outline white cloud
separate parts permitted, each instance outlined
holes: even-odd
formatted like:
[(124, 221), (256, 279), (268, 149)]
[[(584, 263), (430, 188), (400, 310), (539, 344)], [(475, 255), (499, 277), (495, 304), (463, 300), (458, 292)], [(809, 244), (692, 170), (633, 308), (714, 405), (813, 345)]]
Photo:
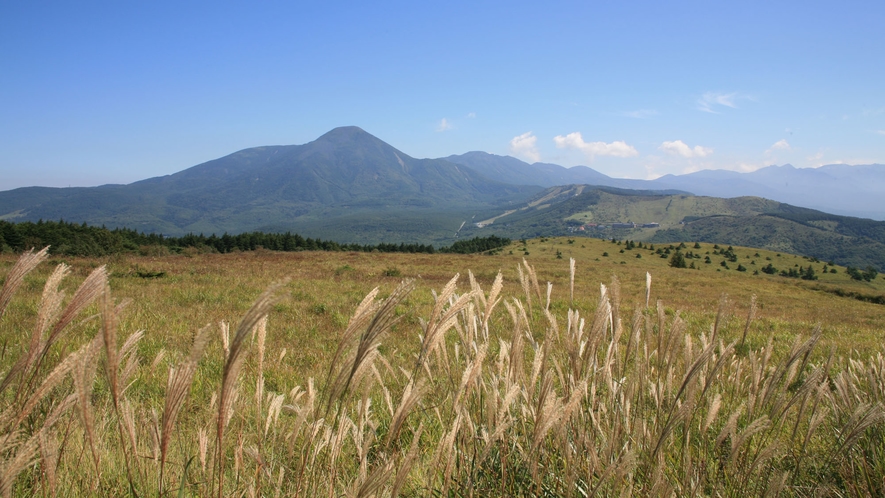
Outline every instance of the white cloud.
[(638, 155), (638, 151), (633, 147), (627, 144), (623, 141), (615, 141), (611, 143), (599, 142), (585, 142), (580, 132), (574, 132), (567, 135), (553, 137), (557, 148), (576, 149), (585, 153), (591, 161), (596, 156), (634, 157)]
[(885, 135), (885, 130), (878, 130), (875, 132), (881, 135)]
[(649, 118), (658, 114), (657, 110), (649, 109), (641, 109), (633, 111), (627, 111), (622, 113), (623, 116), (639, 119), (645, 119)]
[(770, 165), (768, 162), (762, 161), (756, 163), (740, 162), (715, 165), (696, 163), (689, 164), (680, 170), (678, 174), (689, 174), (704, 170), (716, 169), (717, 170), (733, 171), (743, 173), (747, 173), (752, 172)]
[(453, 129), (453, 125), (451, 123), (450, 124), (446, 118), (442, 118), (438, 125), (436, 129), (437, 132), (442, 132), (447, 131)]
[(662, 151), (672, 155), (678, 155), (686, 158), (705, 157), (713, 153), (713, 149), (697, 145), (692, 148), (680, 140), (663, 142), (659, 148)]
[(807, 156), (806, 160), (811, 163), (815, 166), (820, 166), (826, 163), (823, 160), (825, 154), (823, 150), (819, 150), (816, 154)]
[(469, 112), (466, 116), (467, 118), (472, 119), (476, 118), (476, 113), (474, 112)]
[(752, 172), (758, 170), (767, 166), (766, 164), (762, 163), (753, 164), (751, 163), (744, 163), (742, 162), (737, 165), (737, 171), (747, 173)]
[(705, 92), (697, 102), (698, 106), (698, 110), (711, 113), (718, 113), (714, 110), (714, 106), (723, 106), (731, 108), (736, 108), (735, 100), (740, 96), (735, 92), (731, 93)]
[(765, 153), (770, 153), (777, 150), (792, 150), (790, 145), (786, 139), (781, 139), (772, 145)]
[(526, 158), (533, 162), (537, 162), (540, 161), (540, 155), (536, 145), (537, 137), (530, 131), (515, 137), (510, 142), (510, 150), (514, 155)]

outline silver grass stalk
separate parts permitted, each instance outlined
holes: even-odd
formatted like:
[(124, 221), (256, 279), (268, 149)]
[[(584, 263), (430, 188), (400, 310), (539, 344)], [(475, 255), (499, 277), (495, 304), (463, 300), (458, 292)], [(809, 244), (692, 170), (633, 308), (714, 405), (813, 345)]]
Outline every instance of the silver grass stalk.
[(281, 394), (279, 395), (273, 395), (271, 392), (271, 397), (268, 406), (267, 418), (265, 424), (264, 435), (266, 436), (272, 426), (276, 426), (285, 400), (285, 396)]
[(255, 336), (257, 340), (257, 374), (255, 399), (256, 403), (256, 412), (260, 414), (263, 411), (261, 407), (264, 394), (264, 367), (265, 347), (267, 331), (267, 318), (265, 315), (259, 322), (256, 328)]
[(48, 257), (48, 246), (35, 253), (32, 248), (22, 254), (7, 274), (3, 287), (0, 291), (0, 318), (3, 315), (9, 302), (16, 291), (23, 281), (25, 276), (29, 273)]
[(541, 293), (539, 285), (538, 280), (534, 267), (529, 265), (523, 257), (523, 263), (526, 269), (528, 277), (530, 280), (538, 300), (540, 301), (541, 297)]
[(264, 293), (262, 293), (243, 317), (229, 345), (229, 350), (222, 373), (222, 382), (219, 399), (219, 405), (216, 431), (218, 486), (217, 492), (219, 498), (224, 495), (223, 483), (224, 477), (224, 450), (223, 446), (224, 432), (227, 424), (228, 414), (233, 406), (232, 399), (239, 373), (242, 367), (245, 351), (244, 347), (246, 339), (255, 329), (262, 318), (268, 314), (276, 300), (280, 289), (286, 284), (285, 280), (270, 286)]
[(740, 343), (742, 347), (745, 343), (746, 337), (748, 333), (751, 323), (755, 318), (757, 310), (757, 299), (755, 293), (751, 297), (751, 303), (749, 308), (745, 326), (742, 335)]
[(36, 360), (38, 354), (42, 348), (45, 339), (45, 335), (51, 323), (56, 317), (61, 307), (62, 300), (64, 299), (64, 292), (59, 289), (60, 284), (70, 271), (70, 267), (63, 263), (58, 265), (45, 283), (37, 318), (28, 349), (27, 361), (24, 368), (25, 371), (29, 370)]
[[(357, 319), (356, 314), (343, 339), (336, 354), (336, 358), (341, 358), (343, 351), (352, 346), (346, 343), (368, 322), (361, 334), (355, 348), (351, 361), (343, 365), (338, 374), (330, 384), (326, 410), (326, 414), (330, 413), (333, 403), (346, 393), (356, 377), (363, 372), (370, 370), (371, 360), (376, 356), (381, 336), (387, 332), (398, 320), (395, 314), (396, 307), (408, 296), (414, 285), (412, 279), (402, 282), (377, 308), (364, 301), (358, 309), (363, 315)], [(378, 309), (375, 313), (370, 315), (369, 309)]]
[(692, 364), (686, 373), (682, 383), (674, 398), (667, 416), (665, 425), (652, 452), (653, 456), (657, 455), (665, 439), (667, 438), (674, 427), (676, 422), (680, 417), (674, 416), (677, 406), (677, 402), (685, 391), (692, 379), (701, 371), (701, 367), (704, 366), (713, 354), (714, 344), (712, 344), (702, 352)]
[(517, 265), (517, 271), (519, 280), (523, 290), (523, 292), (526, 297), (526, 304), (529, 309), (533, 308), (532, 307), (532, 298), (530, 288), (530, 283), (527, 274), (523, 272), (522, 266)]
[(0, 496), (6, 498), (11, 496), (13, 486), (15, 479), (21, 471), (28, 467), (35, 461), (39, 446), (39, 433), (33, 436), (26, 442), (18, 447), (16, 454), (6, 464), (0, 471)]
[(74, 318), (97, 299), (105, 289), (108, 276), (106, 267), (102, 265), (91, 272), (78, 288), (73, 297), (55, 324), (44, 345), (44, 355), (52, 345), (60, 336), (63, 330), (72, 322)]
[(745, 444), (749, 442), (752, 436), (765, 430), (771, 426), (771, 422), (768, 417), (763, 415), (752, 422), (731, 440), (731, 449), (729, 461), (734, 464), (738, 453)]
[(575, 260), (574, 258), (570, 258), (569, 264), (570, 270), (570, 301), (573, 306), (574, 300), (574, 286), (576, 269)]
[[(0, 290), (0, 317), (1, 319), (8, 304), (12, 297), (23, 282), (25, 276), (36, 268), (42, 262), (47, 258), (48, 246), (35, 254), (32, 249), (21, 255), (7, 275), (3, 286)], [(7, 373), (0, 385), (1, 394), (9, 385), (23, 373), (26, 364), (30, 363), (31, 353), (26, 356), (20, 358)], [(38, 325), (32, 338), (31, 343), (40, 338), (37, 334)], [(47, 281), (46, 289), (51, 289), (51, 284)], [(18, 397), (22, 393), (17, 393)], [(44, 290), (44, 299), (46, 293)]]
[(499, 295), (503, 287), (503, 274), (499, 271), (494, 281), (488, 297), (486, 300), (486, 306), (483, 315), (483, 332), (487, 341), (488, 339), (488, 323), (492, 312), (497, 305), (497, 304), (501, 302)]
[(160, 454), (160, 467), (159, 488), (162, 494), (163, 486), (164, 470), (168, 449), (176, 419), (190, 390), (198, 364), (209, 342), (211, 326), (206, 326), (199, 330), (195, 335), (188, 357), (176, 368), (170, 368), (164, 408), (161, 421)]
[(459, 315), (470, 303), (472, 299), (472, 293), (465, 294), (452, 301), (448, 308), (443, 312), (444, 304), (454, 298), (454, 287), (457, 279), (457, 275), (447, 285), (437, 299), (430, 319), (425, 326), (421, 349), (415, 369), (416, 374), (424, 366), (428, 357), (434, 353), (442, 342), (447, 331), (456, 325)]
[(7, 426), (14, 429), (26, 419), (37, 406), (40, 401), (51, 391), (62, 382), (69, 372), (74, 369), (84, 351), (90, 345), (85, 345), (80, 351), (70, 354), (61, 362), (56, 366), (50, 374), (46, 376), (41, 384), (36, 390), (32, 392), (23, 405), (19, 408), (11, 406), (0, 415), (0, 421), (6, 426), (6, 422), (10, 420), (15, 416), (14, 421)]
[(646, 289), (645, 308), (647, 309), (649, 306), (651, 288), (652, 278), (649, 272), (647, 272), (646, 275)]
[(412, 467), (417, 460), (420, 439), (424, 428), (423, 423), (419, 423), (417, 430), (413, 434), (411, 443), (408, 451), (402, 459), (402, 463), (395, 476), (391, 492), (391, 498), (395, 498), (399, 495)]
[(87, 440), (92, 454), (96, 472), (101, 473), (100, 460), (96, 445), (96, 441), (93, 409), (91, 399), (94, 379), (97, 367), (96, 357), (103, 341), (101, 335), (96, 335), (91, 342), (84, 346), (77, 355), (77, 360), (73, 374), (74, 385), (81, 417), (83, 421)]

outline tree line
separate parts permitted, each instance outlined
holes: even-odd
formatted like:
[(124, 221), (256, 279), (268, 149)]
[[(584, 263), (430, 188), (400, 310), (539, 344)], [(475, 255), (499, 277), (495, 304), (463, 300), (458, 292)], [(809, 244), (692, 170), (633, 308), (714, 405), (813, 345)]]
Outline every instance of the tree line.
[(13, 223), (0, 220), (0, 252), (19, 252), (32, 248), (50, 247), (50, 253), (58, 255), (92, 257), (126, 253), (158, 254), (169, 253), (180, 253), (190, 248), (207, 252), (225, 253), (263, 249), (289, 252), (309, 250), (403, 253), (454, 253), (467, 254), (490, 251), (506, 246), (510, 243), (510, 239), (494, 236), (455, 241), (451, 246), (436, 248), (431, 244), (403, 243), (358, 244), (352, 243), (343, 243), (302, 236), (296, 233), (273, 233), (253, 232), (217, 235), (189, 234), (179, 237), (170, 237), (155, 233), (147, 234), (126, 228), (109, 228), (59, 221), (46, 221)]

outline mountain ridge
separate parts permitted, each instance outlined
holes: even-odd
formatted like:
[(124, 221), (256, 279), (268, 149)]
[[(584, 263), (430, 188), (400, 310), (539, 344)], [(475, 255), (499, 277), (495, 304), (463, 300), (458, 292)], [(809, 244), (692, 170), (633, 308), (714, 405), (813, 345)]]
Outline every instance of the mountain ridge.
[(491, 235), (521, 239), (571, 234), (602, 238), (622, 239), (655, 243), (704, 242), (751, 247), (806, 255), (848, 266), (862, 267), (871, 266), (885, 271), (885, 222), (836, 215), (757, 197), (722, 198), (668, 193), (664, 191), (643, 191), (581, 185), (546, 188), (524, 205), (495, 217), (491, 223), (475, 224), (463, 232), (466, 237)]
[[(580, 206), (579, 198), (615, 196), (622, 200), (608, 202), (621, 208), (643, 196), (656, 199), (639, 211), (618, 211), (605, 223), (629, 221), (628, 212), (645, 213), (639, 223), (660, 222), (681, 232), (667, 232), (669, 237), (688, 237), (704, 226), (703, 237), (731, 237), (737, 242), (741, 230), (717, 231), (711, 216), (735, 216), (728, 225), (752, 231), (753, 215), (779, 216), (783, 221), (768, 223), (780, 230), (825, 230), (843, 237), (885, 242), (884, 223), (809, 210), (776, 197), (795, 190), (809, 198), (825, 198), (842, 191), (852, 192), (857, 203), (875, 206), (866, 200), (882, 186), (885, 192), (885, 165), (868, 165), (853, 171), (837, 164), (809, 172), (788, 165), (768, 167), (751, 174), (712, 170), (654, 180), (615, 179), (582, 165), (570, 168), (548, 163), (528, 164), (516, 158), (477, 151), (438, 159), (415, 159), (356, 126), (338, 127), (305, 144), (264, 146), (244, 149), (172, 174), (123, 185), (65, 188), (28, 187), (0, 193), (0, 219), (11, 221), (63, 220), (178, 236), (190, 233), (297, 232), (307, 236), (349, 243), (389, 242), (451, 244), (455, 238), (496, 232), (518, 237), (561, 234), (602, 214)], [(723, 197), (735, 200), (737, 208), (693, 192), (728, 188)], [(870, 180), (857, 186), (856, 172), (866, 175)], [(741, 188), (766, 195), (741, 196)], [(885, 257), (875, 260), (876, 266), (885, 267)], [(654, 236), (624, 232), (623, 236)], [(867, 253), (876, 259), (877, 249)], [(823, 179), (825, 187), (814, 184)]]
[(501, 181), (505, 176), (497, 176), (496, 172), (505, 164), (512, 168), (519, 168), (520, 173), (506, 177), (515, 182), (540, 175), (535, 184), (545, 187), (569, 184), (587, 184), (634, 189), (659, 190), (679, 190), (698, 195), (725, 197), (755, 196), (842, 215), (885, 220), (885, 204), (879, 200), (885, 197), (885, 164), (858, 165), (831, 164), (815, 168), (797, 168), (791, 165), (768, 166), (752, 172), (738, 172), (727, 170), (703, 170), (682, 175), (669, 174), (652, 180), (642, 180), (613, 178), (586, 166), (564, 167), (546, 163), (526, 163), (510, 156), (497, 156), (477, 151), (464, 154), (449, 156), (445, 159), (471, 167), (491, 178)]
[[(357, 127), (339, 127), (306, 144), (249, 148), (192, 167), (173, 174), (144, 180), (126, 185), (71, 189), (44, 189), (0, 192), (0, 217), (9, 220), (65, 219), (115, 227), (127, 227), (144, 231), (180, 235), (190, 232), (243, 232), (273, 227), (296, 230), (305, 225), (321, 231), (323, 220), (357, 212), (384, 214), (391, 218), (421, 218), (421, 211), (457, 211), (458, 224), (465, 215), (460, 211), (482, 209), (523, 198), (541, 188), (506, 184), (489, 179), (469, 169), (441, 159), (419, 159), (413, 158)], [(437, 220), (426, 223), (434, 233), (454, 231), (455, 220), (442, 224)]]

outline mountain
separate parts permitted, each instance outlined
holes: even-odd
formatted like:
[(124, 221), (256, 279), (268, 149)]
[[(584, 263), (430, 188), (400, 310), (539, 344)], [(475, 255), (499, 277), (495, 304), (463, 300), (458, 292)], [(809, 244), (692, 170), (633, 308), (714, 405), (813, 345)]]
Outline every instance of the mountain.
[[(297, 231), (340, 240), (367, 241), (373, 236), (360, 223), (362, 218), (387, 220), (403, 241), (425, 240), (447, 234), (450, 238), (469, 213), (525, 199), (540, 188), (505, 184), (489, 179), (469, 169), (441, 159), (414, 159), (357, 127), (341, 127), (331, 131), (306, 145), (254, 147), (168, 175), (123, 185), (68, 189), (32, 187), (0, 193), (0, 218), (11, 220), (59, 219), (175, 235), (192, 232)], [(334, 223), (341, 218), (349, 219), (352, 225)]]
[(666, 175), (654, 180), (638, 180), (613, 178), (585, 166), (563, 167), (555, 164), (539, 163), (529, 164), (509, 156), (498, 156), (482, 152), (470, 152), (465, 154), (449, 156), (446, 160), (469, 167), (492, 179), (507, 183), (548, 187), (559, 185), (582, 184), (644, 190), (676, 190), (704, 196), (727, 197), (755, 196), (842, 215), (885, 220), (885, 177), (885, 165), (878, 164), (853, 166), (841, 164), (828, 165), (817, 168), (796, 168), (791, 165), (772, 166), (745, 173), (723, 170), (705, 170), (683, 175)]
[(549, 187), (561, 185), (582, 184), (632, 189), (661, 189), (656, 185), (646, 180), (621, 179), (613, 178), (586, 166), (576, 166), (568, 168), (555, 164), (538, 162), (530, 164), (510, 156), (500, 156), (478, 151), (474, 151), (459, 155), (454, 155), (444, 158), (448, 161), (468, 167), (489, 178), (497, 181), (519, 185), (536, 185), (544, 187)]
[(791, 165), (771, 166), (747, 173), (740, 173), (728, 171), (703, 171), (685, 175), (667, 175), (654, 181), (659, 187), (686, 190), (698, 195), (721, 196), (759, 196), (791, 204), (843, 215), (885, 220), (885, 170), (885, 165), (878, 164), (853, 166), (841, 164), (835, 164), (812, 168), (796, 168)]
[[(807, 206), (831, 206), (825, 210), (840, 213), (859, 211), (885, 219), (885, 165), (832, 165), (814, 169), (774, 166), (747, 173), (704, 171), (681, 176), (670, 175), (651, 181), (612, 178), (583, 165), (570, 168), (544, 163), (529, 164), (512, 157), (475, 152), (438, 159), (415, 159), (357, 127), (336, 128), (308, 144), (249, 148), (172, 174), (128, 184), (83, 188), (28, 187), (0, 193), (0, 219), (11, 221), (61, 220), (179, 236), (189, 233), (298, 232), (304, 236), (355, 243), (397, 242), (448, 245), (457, 237), (497, 235), (515, 238), (565, 234), (585, 226), (584, 235), (664, 242), (698, 240), (723, 244), (748, 245), (801, 253), (847, 265), (885, 267), (885, 223), (823, 212)], [(611, 228), (612, 223), (658, 223), (648, 228)]]
[[(582, 185), (572, 185), (547, 188), (522, 205), (500, 212), (461, 230), (465, 237), (494, 235), (516, 239), (569, 234), (650, 242), (654, 244), (697, 241), (762, 248), (776, 251), (807, 255), (844, 265), (863, 268), (870, 266), (885, 271), (885, 222), (830, 214), (757, 197), (722, 198), (669, 193), (665, 191), (641, 191)], [(623, 227), (635, 223), (636, 227)]]

